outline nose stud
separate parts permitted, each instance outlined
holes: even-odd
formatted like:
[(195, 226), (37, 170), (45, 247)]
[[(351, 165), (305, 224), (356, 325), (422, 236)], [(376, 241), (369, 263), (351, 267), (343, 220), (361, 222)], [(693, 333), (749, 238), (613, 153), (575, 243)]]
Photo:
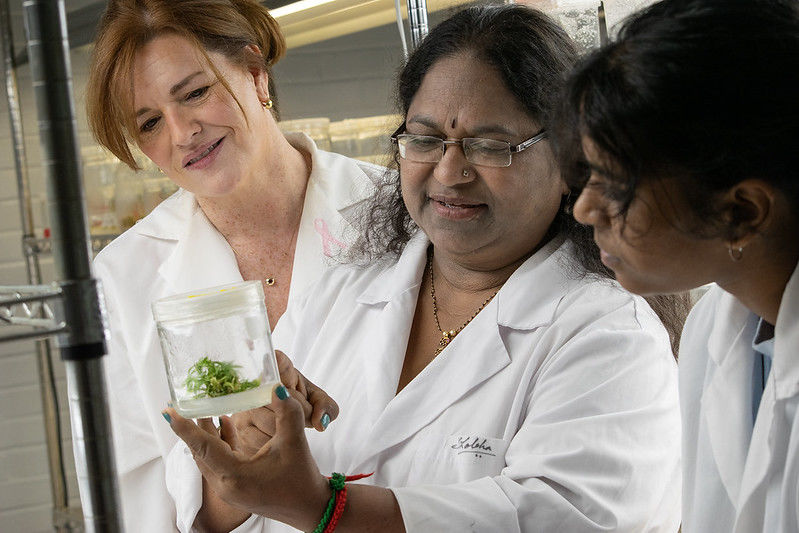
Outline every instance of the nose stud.
[(462, 176), (464, 177), (468, 177), (469, 173), (470, 172), (466, 169), (465, 168), (462, 172)]

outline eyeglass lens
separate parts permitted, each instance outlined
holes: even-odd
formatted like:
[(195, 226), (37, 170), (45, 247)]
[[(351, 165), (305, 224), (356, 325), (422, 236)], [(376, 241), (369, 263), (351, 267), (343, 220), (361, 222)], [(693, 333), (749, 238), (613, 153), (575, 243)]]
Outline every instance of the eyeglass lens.
[(437, 137), (407, 134), (397, 135), (400, 154), (402, 158), (415, 162), (432, 163), (438, 162), (442, 159), (447, 144), (461, 144), (466, 160), (473, 164), (478, 165), (496, 167), (508, 167), (511, 163), (510, 143), (490, 139), (474, 138), (465, 138), (458, 141), (445, 141)]

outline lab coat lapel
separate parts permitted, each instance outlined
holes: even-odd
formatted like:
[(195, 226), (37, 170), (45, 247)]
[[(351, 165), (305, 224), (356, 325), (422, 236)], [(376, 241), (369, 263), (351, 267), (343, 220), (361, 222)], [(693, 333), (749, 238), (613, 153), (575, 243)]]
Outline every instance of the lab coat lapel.
[(206, 287), (238, 282), (242, 281), (235, 257), (230, 247), (224, 238), (210, 223), (198, 205), (190, 216), (185, 233), (176, 243), (173, 253), (159, 268), (159, 272), (172, 293), (176, 294)]
[(745, 393), (751, 390), (752, 368), (752, 354), (751, 341), (755, 332), (756, 322), (749, 311), (732, 297), (724, 299), (717, 313), (728, 320), (717, 320), (707, 340), (710, 354), (721, 354), (712, 360), (716, 368), (702, 396), (702, 406), (708, 429), (711, 450), (721, 478), (731, 502), (737, 502), (740, 496), (741, 484), (751, 433), (751, 394)]
[(799, 395), (799, 266), (798, 264), (787, 285), (782, 298), (775, 328), (775, 354), (771, 372), (776, 377), (776, 398), (781, 399), (787, 399)]
[(403, 363), (418, 297), (419, 288), (426, 263), (426, 250), (429, 243), (422, 234), (410, 240), (397, 264), (379, 274), (359, 298), (359, 304), (371, 306), (374, 319), (369, 321), (369, 326), (357, 352), (364, 355), (364, 382), (366, 387), (367, 405), (363, 406), (366, 412), (365, 420), (371, 423), (378, 420), (394, 397)]
[[(407, 439), (426, 426), (466, 393), (505, 367), (510, 361), (496, 323), (497, 306), (492, 302), (466, 327), (486, 331), (484, 335), (466, 337), (463, 332), (398, 394), (389, 400), (377, 419), (364, 448), (359, 455), (360, 461), (367, 461), (377, 454)], [(397, 377), (393, 382), (393, 390), (396, 390), (407, 341), (407, 333), (411, 325), (407, 322), (405, 336), (397, 366), (393, 370)], [(491, 353), (493, 357), (471, 357), (471, 354), (482, 354)]]
[(780, 429), (775, 426), (774, 411), (775, 407), (774, 388), (774, 380), (770, 377), (762, 398), (743, 473), (738, 497), (736, 522), (734, 532), (747, 533), (753, 531), (762, 531), (765, 508), (765, 497), (763, 484), (768, 473), (774, 451), (773, 447), (776, 443), (775, 434)]
[(351, 159), (318, 150), (311, 139), (304, 134), (290, 133), (285, 136), (293, 146), (310, 154), (312, 167), (307, 186), (295, 251), (289, 300), (292, 301), (296, 294), (300, 294), (315, 281), (328, 263), (348, 248), (347, 244), (356, 240), (350, 223), (355, 215), (356, 207), (373, 192), (373, 184), (369, 176)]
[[(179, 190), (161, 212), (161, 217), (146, 218), (133, 227), (144, 238), (174, 241), (174, 248), (169, 256), (158, 269), (159, 280), (153, 280), (154, 284), (160, 282), (166, 285), (165, 295), (177, 294), (206, 287), (242, 281), (235, 258), (229, 245), (207, 219), (192, 194), (184, 190)], [(134, 360), (135, 370), (140, 377), (140, 383), (151, 383), (152, 369), (163, 368), (159, 349), (151, 349), (143, 352), (143, 356)], [(153, 339), (143, 344), (150, 346), (157, 346), (157, 340)], [(140, 262), (148, 258), (134, 258)], [(162, 370), (158, 376), (166, 376)]]
[[(532, 329), (550, 322), (561, 294), (563, 278), (553, 252), (561, 242), (553, 242), (540, 251), (517, 270), (497, 295), (473, 321), (423, 370), (398, 394), (391, 398), (398, 382), (418, 295), (417, 289), (392, 319), (398, 320), (398, 328), (388, 328), (379, 334), (386, 335), (389, 329), (395, 330), (391, 360), (381, 362), (383, 373), (387, 367), (391, 369), (389, 374), (371, 374), (368, 379), (382, 378), (384, 386), (379, 406), (386, 406), (376, 419), (370, 435), (352, 467), (356, 471), (370, 467), (369, 461), (372, 457), (412, 436), (430, 423), (466, 394), (510, 364), (511, 358), (501, 334), (503, 327)], [(420, 284), (426, 262), (427, 239), (415, 252), (416, 289)], [(375, 384), (370, 383), (366, 385), (371, 390)], [(372, 342), (381, 342), (374, 337)]]
[(741, 486), (741, 491), (737, 507), (738, 513), (735, 530), (742, 533), (756, 530), (760, 531), (763, 527), (762, 518), (765, 512), (765, 489), (763, 485), (769, 474), (776, 454), (778, 458), (786, 451), (775, 449), (787, 442), (788, 436), (783, 434), (787, 427), (775, 414), (783, 402), (799, 393), (799, 324), (796, 319), (799, 314), (799, 267), (797, 267), (787, 285), (782, 298), (775, 330), (775, 349), (772, 367), (759, 409), (756, 423), (753, 433)]

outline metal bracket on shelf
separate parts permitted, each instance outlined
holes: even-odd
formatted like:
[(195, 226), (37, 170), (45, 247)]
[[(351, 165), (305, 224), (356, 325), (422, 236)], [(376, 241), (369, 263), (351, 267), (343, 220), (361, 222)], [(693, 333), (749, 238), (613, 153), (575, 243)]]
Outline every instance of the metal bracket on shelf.
[(61, 531), (80, 532), (84, 531), (83, 526), (83, 513), (81, 507), (68, 507), (63, 509), (55, 508), (53, 510), (53, 524), (55, 531)]
[[(48, 285), (16, 286), (0, 286), (0, 342), (7, 342), (15, 340), (45, 338), (67, 331), (68, 327), (66, 323), (55, 316), (51, 303), (61, 302), (63, 294), (62, 288), (56, 283)], [(16, 326), (9, 332), (1, 331)]]
[(23, 250), (25, 257), (36, 256), (44, 254), (48, 254), (52, 252), (52, 242), (50, 238), (38, 238), (31, 236), (25, 236), (23, 239)]

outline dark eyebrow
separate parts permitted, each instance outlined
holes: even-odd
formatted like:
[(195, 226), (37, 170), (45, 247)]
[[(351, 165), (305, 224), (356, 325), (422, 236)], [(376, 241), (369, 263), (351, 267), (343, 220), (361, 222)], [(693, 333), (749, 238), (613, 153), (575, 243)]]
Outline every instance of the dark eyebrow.
[(615, 176), (605, 168), (597, 164), (586, 162), (589, 169), (607, 178), (612, 178)]
[(415, 123), (425, 126), (431, 129), (438, 129), (439, 127), (431, 117), (421, 115), (417, 115), (406, 120), (406, 124)]
[[(174, 85), (172, 87), (169, 92), (170, 96), (173, 96), (190, 83), (192, 79), (199, 75), (203, 73), (203, 71), (198, 71), (189, 75)], [(150, 108), (140, 108), (136, 113), (136, 118), (150, 111)]]
[[(477, 136), (488, 133), (500, 134), (512, 137), (517, 134), (498, 124), (488, 124), (490, 125), (481, 126), (472, 131), (471, 134)], [(407, 120), (407, 123), (413, 123), (420, 124), (434, 130), (441, 131), (440, 125), (431, 117), (424, 115), (416, 115)]]
[(628, 180), (605, 167), (594, 163), (587, 162), (587, 165), (591, 171), (596, 173), (606, 180), (610, 182), (616, 186), (628, 186)]

